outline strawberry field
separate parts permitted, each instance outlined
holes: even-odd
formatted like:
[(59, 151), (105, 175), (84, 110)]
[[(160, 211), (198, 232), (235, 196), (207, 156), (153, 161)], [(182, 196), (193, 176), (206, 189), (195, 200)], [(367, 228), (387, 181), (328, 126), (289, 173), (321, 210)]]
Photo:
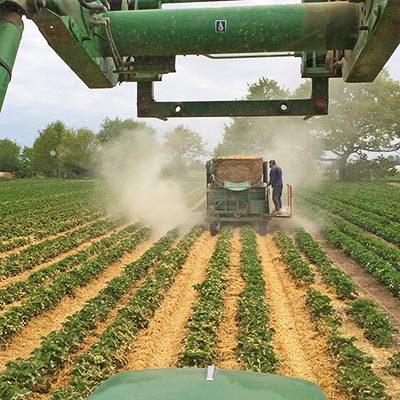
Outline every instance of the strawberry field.
[[(291, 376), (316, 382), (328, 399), (400, 399), (400, 187), (383, 184), (329, 185), (308, 190), (296, 195), (295, 218), (271, 220), (267, 235), (261, 237), (249, 227), (225, 227), (213, 238), (204, 227), (195, 225), (184, 231), (175, 226), (160, 236), (155, 230), (139, 222), (110, 216), (106, 193), (90, 181), (15, 181), (0, 182), (0, 399), (50, 399), (54, 400), (85, 399), (99, 384), (118, 371), (145, 369), (215, 365), (219, 368), (242, 369)], [(188, 182), (184, 187), (186, 204), (194, 209), (202, 209), (203, 182)]]

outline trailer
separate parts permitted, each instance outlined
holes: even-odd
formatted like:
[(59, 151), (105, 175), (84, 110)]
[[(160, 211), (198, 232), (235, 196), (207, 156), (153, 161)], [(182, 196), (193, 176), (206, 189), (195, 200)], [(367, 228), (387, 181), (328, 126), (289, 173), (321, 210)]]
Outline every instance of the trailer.
[(287, 205), (278, 213), (271, 212), (270, 201), (271, 191), (268, 185), (268, 179), (269, 173), (268, 162), (264, 162), (261, 157), (249, 156), (232, 156), (228, 157), (218, 157), (206, 162), (206, 197), (207, 210), (206, 219), (212, 236), (216, 235), (222, 226), (226, 224), (252, 224), (260, 234), (265, 234), (268, 222), (273, 218), (291, 218), (293, 213), (292, 200), (293, 190), (291, 185), (286, 185)]

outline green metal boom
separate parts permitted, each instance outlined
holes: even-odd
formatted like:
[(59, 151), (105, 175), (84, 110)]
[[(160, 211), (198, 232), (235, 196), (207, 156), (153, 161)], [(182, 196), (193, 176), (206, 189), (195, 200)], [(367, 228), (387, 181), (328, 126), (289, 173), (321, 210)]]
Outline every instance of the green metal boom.
[[(323, 115), (328, 113), (328, 78), (340, 77), (349, 82), (369, 82), (374, 80), (400, 42), (400, 2), (396, 0), (374, 0), (326, 1), (305, 0), (298, 4), (208, 8), (163, 9), (162, 4), (186, 2), (178, 0), (0, 0), (0, 109), (3, 102), (22, 35), (23, 25), (21, 17), (25, 15), (34, 21), (49, 44), (89, 88), (110, 88), (123, 81), (137, 82), (137, 98), (138, 116), (166, 119), (170, 117), (247, 116)], [(289, 55), (302, 57), (301, 76), (313, 79), (312, 90), (309, 98), (297, 100), (289, 99), (254, 101), (203, 101), (181, 102), (177, 101), (159, 102), (154, 99), (153, 82), (161, 80), (163, 74), (175, 72), (175, 60), (177, 55), (202, 55), (215, 58), (267, 56), (285, 52)]]

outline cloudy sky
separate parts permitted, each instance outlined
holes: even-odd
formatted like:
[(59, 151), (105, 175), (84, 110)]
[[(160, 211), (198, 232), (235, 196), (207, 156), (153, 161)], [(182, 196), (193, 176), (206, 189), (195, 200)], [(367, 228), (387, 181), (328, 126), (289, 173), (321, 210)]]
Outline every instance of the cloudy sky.
[[(65, 122), (68, 127), (75, 128), (88, 127), (97, 133), (104, 118), (136, 118), (136, 83), (125, 83), (113, 89), (88, 89), (50, 47), (31, 21), (25, 20), (25, 29), (13, 72), (13, 77), (8, 90), (0, 117), (0, 139), (8, 138), (22, 145), (31, 146), (39, 131), (45, 128), (48, 123), (58, 120)], [(233, 100), (246, 96), (248, 84), (255, 83), (261, 76), (277, 80), (281, 86), (293, 90), (301, 84), (300, 61), (293, 57), (265, 59), (213, 60), (203, 57), (177, 57), (176, 73), (163, 76), (163, 82), (155, 83), (155, 99), (160, 100), (182, 101), (187, 100)], [(212, 149), (221, 140), (224, 125), (231, 120), (227, 118), (176, 118), (165, 122), (155, 119), (147, 119), (143, 120), (157, 129), (160, 135), (180, 124), (184, 125), (199, 132)], [(386, 65), (393, 78), (400, 81), (400, 46)], [(256, 0), (261, 4), (290, 3), (299, 3), (301, 0)]]

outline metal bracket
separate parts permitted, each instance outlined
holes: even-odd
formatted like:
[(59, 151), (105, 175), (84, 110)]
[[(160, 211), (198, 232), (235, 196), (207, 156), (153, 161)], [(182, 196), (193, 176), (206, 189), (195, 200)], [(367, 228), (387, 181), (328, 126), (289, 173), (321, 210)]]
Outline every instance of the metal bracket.
[(201, 117), (244, 116), (248, 117), (261, 116), (302, 116), (325, 115), (328, 113), (328, 78), (312, 78), (312, 93), (309, 99), (256, 100), (230, 101), (196, 101), (174, 102), (157, 102), (154, 98), (154, 91), (153, 82), (138, 82), (137, 87), (137, 113), (139, 117), (154, 117), (165, 120), (170, 117)]
[(357, 41), (353, 49), (345, 54), (343, 61), (343, 79), (348, 82), (372, 82), (376, 77), (384, 66), (387, 61), (400, 43), (400, 25), (399, 21), (400, 11), (400, 2), (397, 0), (366, 0), (364, 4), (360, 4), (360, 13), (359, 36)]

